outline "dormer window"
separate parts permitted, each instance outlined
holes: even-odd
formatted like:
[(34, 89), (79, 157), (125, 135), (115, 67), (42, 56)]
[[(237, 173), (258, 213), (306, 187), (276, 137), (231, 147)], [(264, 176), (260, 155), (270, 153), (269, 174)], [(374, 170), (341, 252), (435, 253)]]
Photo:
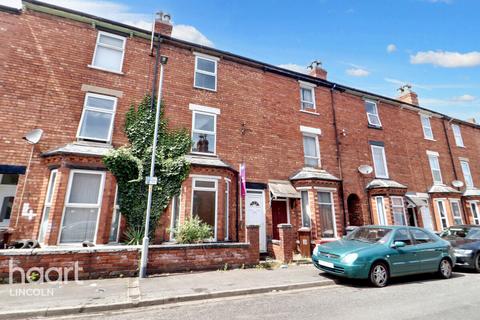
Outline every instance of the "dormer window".
[(369, 100), (365, 100), (365, 107), (367, 115), (369, 125), (374, 127), (381, 128), (381, 122), (379, 116), (377, 104), (376, 102)]

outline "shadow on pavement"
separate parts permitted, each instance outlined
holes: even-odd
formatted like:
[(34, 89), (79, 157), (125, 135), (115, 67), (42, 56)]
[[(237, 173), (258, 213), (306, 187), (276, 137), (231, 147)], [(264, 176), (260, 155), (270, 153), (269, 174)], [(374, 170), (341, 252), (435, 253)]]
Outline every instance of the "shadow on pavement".
[[(389, 281), (388, 286), (408, 285), (413, 283), (418, 284), (430, 282), (435, 281), (440, 281), (445, 280), (440, 278), (435, 274), (418, 274), (414, 275), (391, 278)], [(320, 272), (319, 275), (323, 276), (336, 282), (336, 284), (341, 285), (357, 288), (370, 288), (375, 289), (369, 282), (368, 280), (360, 279), (351, 279), (338, 277), (327, 273)], [(450, 278), (457, 278), (464, 277), (466, 276), (456, 270), (455, 271)]]

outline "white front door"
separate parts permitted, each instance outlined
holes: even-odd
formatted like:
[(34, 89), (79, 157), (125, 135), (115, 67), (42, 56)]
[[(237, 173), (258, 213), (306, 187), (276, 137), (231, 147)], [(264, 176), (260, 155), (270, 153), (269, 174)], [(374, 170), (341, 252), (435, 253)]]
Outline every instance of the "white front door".
[(246, 225), (259, 225), (259, 238), (260, 252), (267, 252), (266, 233), (265, 206), (264, 192), (260, 190), (247, 190), (245, 201), (246, 213)]
[(433, 231), (433, 226), (430, 212), (429, 207), (425, 206), (424, 206), (420, 207), (420, 209), (423, 223), (423, 227), (428, 230)]

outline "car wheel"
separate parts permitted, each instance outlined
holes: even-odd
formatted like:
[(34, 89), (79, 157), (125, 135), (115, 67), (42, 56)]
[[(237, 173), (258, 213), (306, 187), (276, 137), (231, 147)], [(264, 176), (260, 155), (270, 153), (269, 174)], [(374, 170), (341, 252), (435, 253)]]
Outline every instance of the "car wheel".
[(371, 268), (369, 278), (372, 285), (378, 287), (384, 287), (388, 284), (389, 275), (387, 266), (383, 263), (375, 263)]
[(474, 259), (474, 270), (478, 273), (480, 273), (480, 253), (477, 253)]
[(440, 263), (439, 268), (438, 274), (439, 274), (441, 278), (446, 279), (450, 278), (452, 274), (452, 264), (449, 259), (443, 258)]

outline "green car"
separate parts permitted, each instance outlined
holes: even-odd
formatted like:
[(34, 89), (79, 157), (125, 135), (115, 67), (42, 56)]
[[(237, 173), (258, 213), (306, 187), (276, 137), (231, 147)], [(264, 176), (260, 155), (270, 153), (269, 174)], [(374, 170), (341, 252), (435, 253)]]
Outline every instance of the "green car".
[(369, 279), (374, 286), (381, 287), (386, 286), (390, 277), (394, 277), (422, 273), (432, 273), (437, 272), (439, 276), (446, 279), (451, 277), (452, 271), (456, 261), (452, 246), (446, 241), (434, 234), (422, 228), (401, 226), (364, 226), (356, 229), (347, 236), (340, 240), (316, 246), (312, 256), (313, 263), (316, 268), (331, 274), (343, 277), (359, 279)]

